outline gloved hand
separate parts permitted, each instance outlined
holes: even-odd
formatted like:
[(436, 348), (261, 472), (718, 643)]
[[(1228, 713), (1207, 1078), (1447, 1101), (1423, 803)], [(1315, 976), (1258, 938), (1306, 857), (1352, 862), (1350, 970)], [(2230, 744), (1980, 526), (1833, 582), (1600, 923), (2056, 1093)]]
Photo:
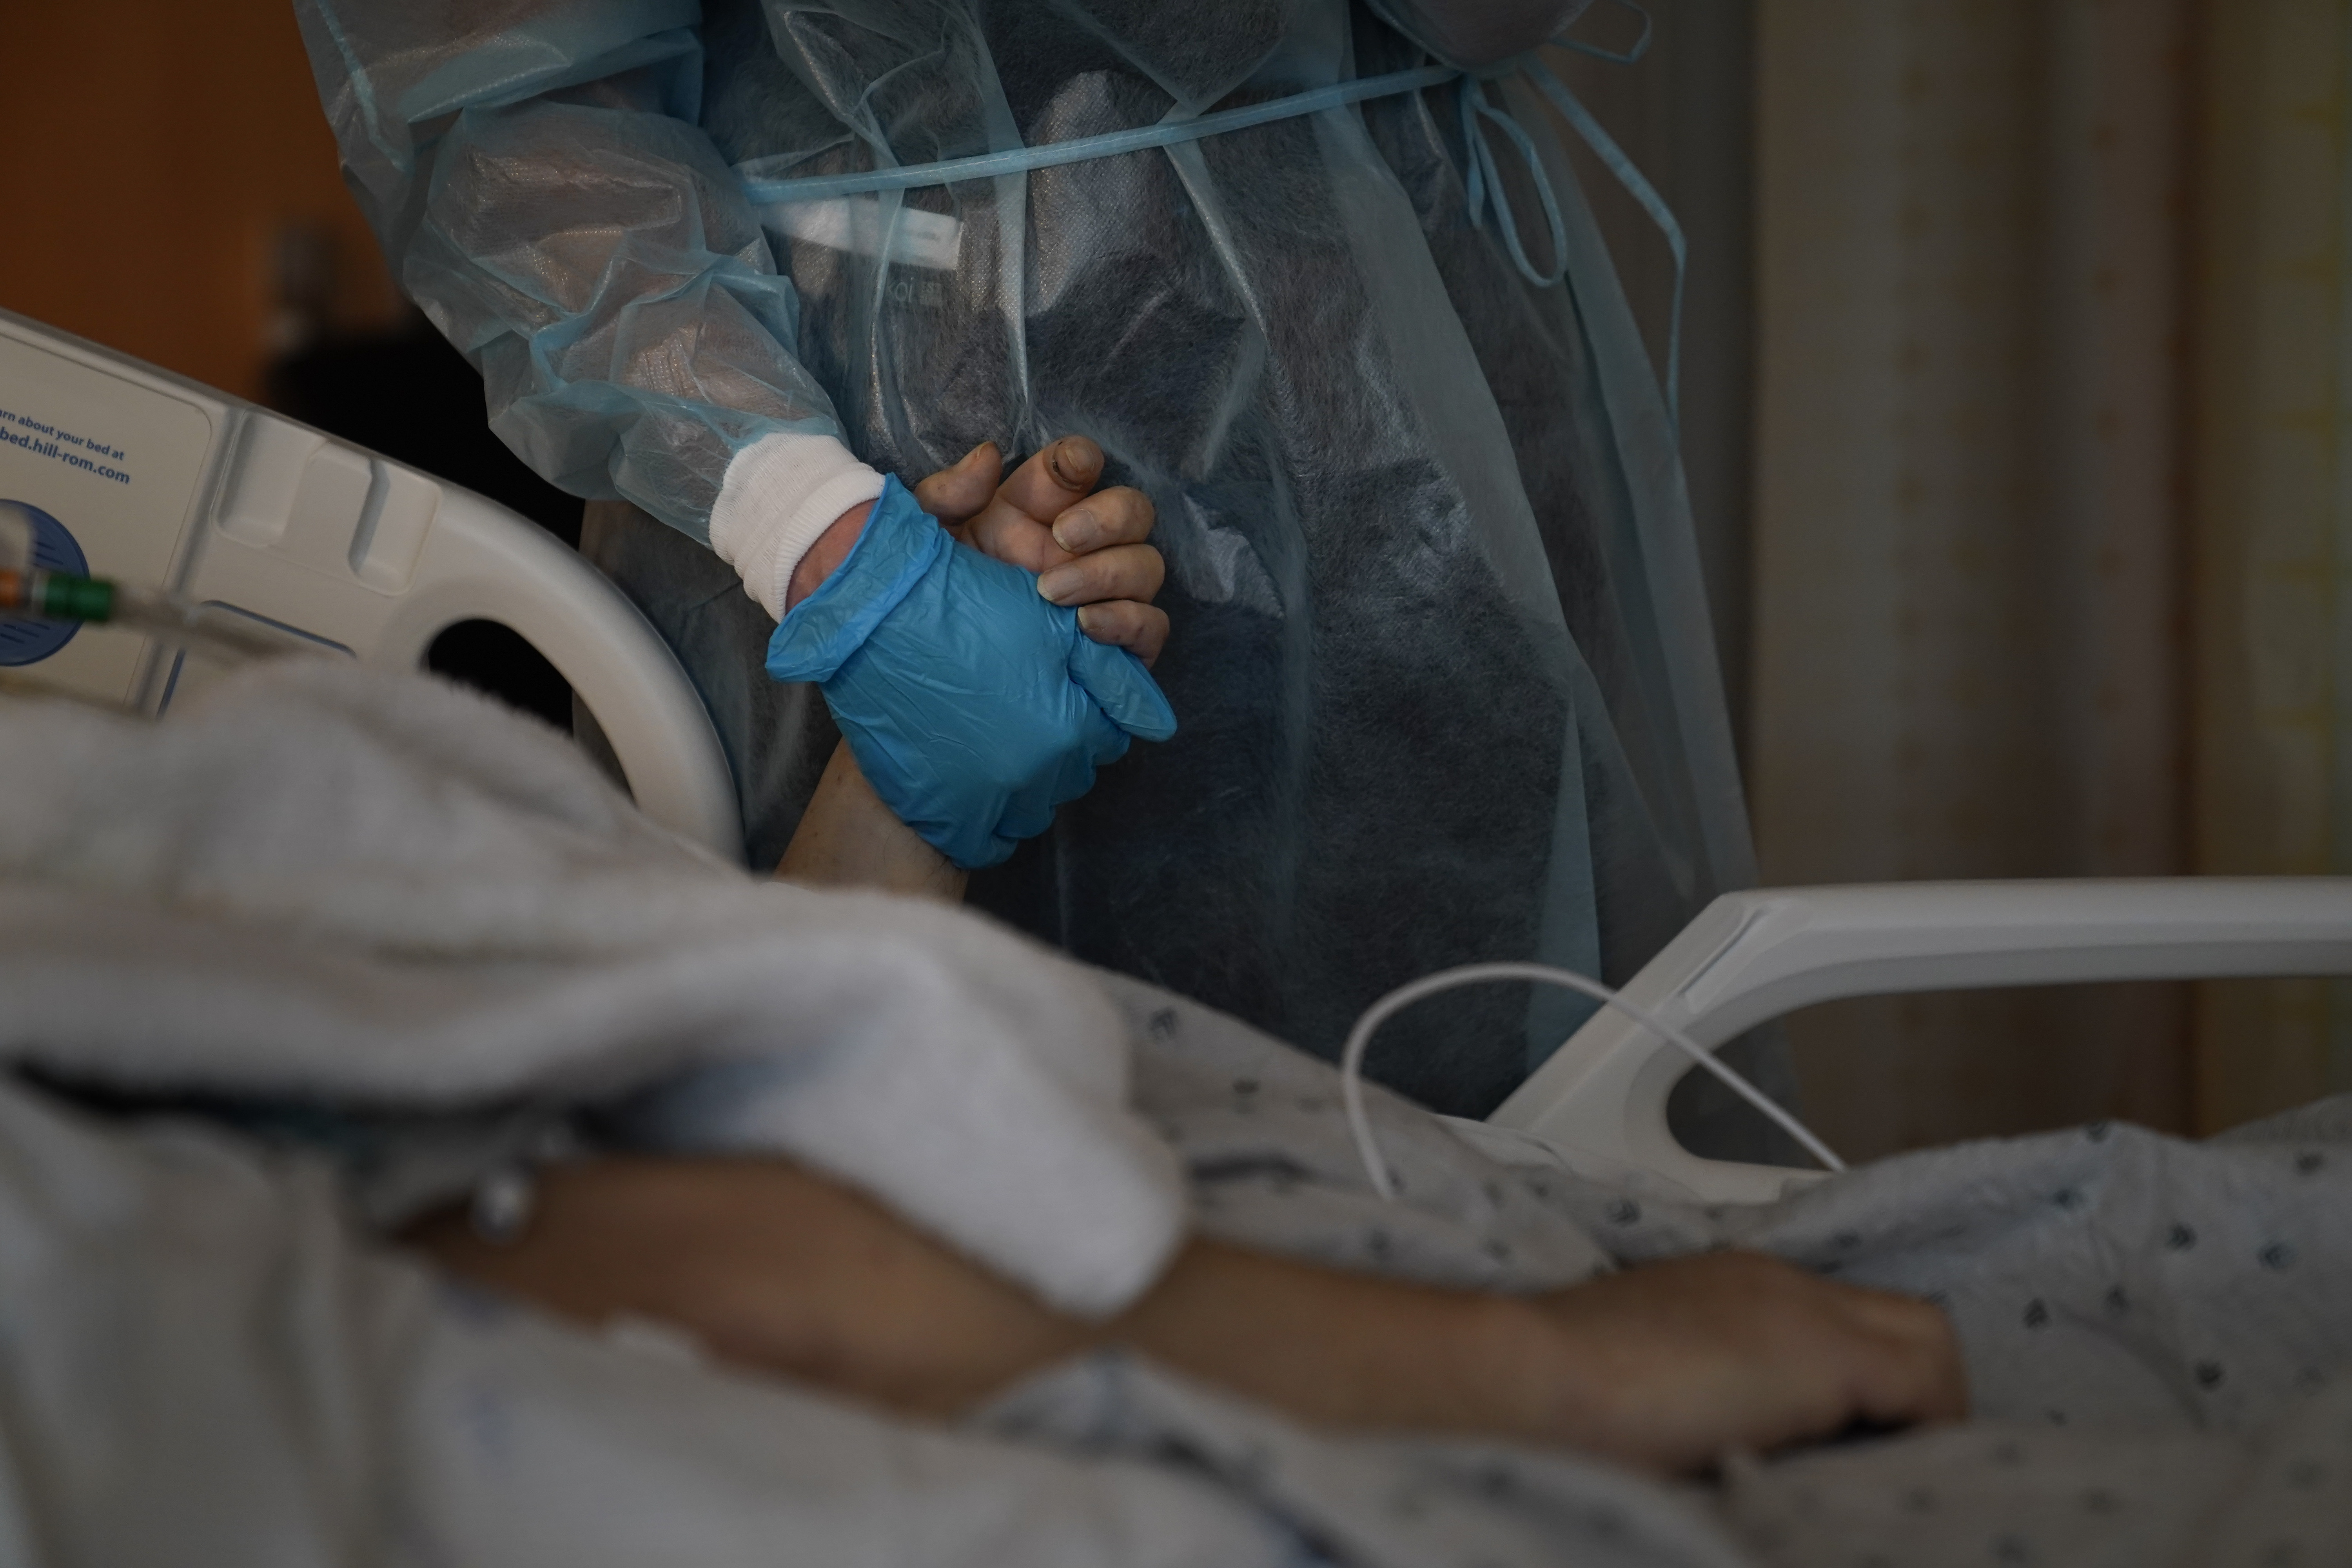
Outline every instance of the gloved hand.
[(1164, 696), (1135, 656), (1083, 636), (1074, 611), (1046, 602), (1031, 574), (955, 542), (891, 477), (847, 558), (782, 618), (770, 642), (766, 669), (774, 679), (818, 682), (861, 770), (893, 813), (952, 862), (969, 869), (995, 864), (1050, 824), (1055, 808), (1089, 789), (1097, 768), (1125, 754), (1131, 735), (1160, 742), (1175, 733), (1176, 721)]

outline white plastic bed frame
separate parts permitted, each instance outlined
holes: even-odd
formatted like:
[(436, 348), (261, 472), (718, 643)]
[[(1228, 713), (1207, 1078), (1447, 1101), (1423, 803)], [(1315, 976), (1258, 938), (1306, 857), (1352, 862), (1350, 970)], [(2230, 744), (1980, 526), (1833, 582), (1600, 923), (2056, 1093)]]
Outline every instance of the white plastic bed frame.
[[(95, 574), (166, 586), (294, 628), (366, 663), (413, 668), (446, 626), (478, 616), (509, 625), (541, 649), (587, 702), (647, 815), (730, 859), (741, 855), (736, 794), (711, 722), (675, 658), (638, 611), (601, 574), (530, 522), (488, 500), (225, 395), (0, 310), (0, 498), (37, 505), (72, 530)], [(1709, 1049), (1794, 1008), (1852, 995), (2033, 984), (2228, 976), (2352, 974), (2352, 878), (1933, 883), (1759, 890), (1718, 898), (1629, 984), (1622, 994)], [(1617, 1012), (1601, 1009), (1503, 1104), (1491, 1121), (1661, 1174), (1708, 1202), (1767, 1202), (1812, 1173), (1697, 1159), (1675, 1142), (1666, 1127), (1667, 1094), (1690, 1064), (1677, 1049)], [(158, 710), (185, 688), (180, 663), (130, 638), (89, 633), (26, 673), (86, 698)]]
[[(1782, 1015), (1818, 1003), (1861, 995), (2051, 984), (2226, 977), (2352, 975), (2352, 878), (2187, 879), (1934, 882), (1763, 889), (1719, 896), (1621, 990), (1623, 996), (1708, 1050)], [(1666, 1129), (1667, 1095), (1691, 1064), (1682, 1052), (1626, 1016), (1605, 1008), (1594, 1016), (1496, 1110), (1490, 1121), (1668, 1177), (1706, 1203), (1762, 1203), (1821, 1176), (1815, 1173), (1702, 1159), (1683, 1149)]]
[[(478, 618), (508, 625), (545, 654), (594, 715), (640, 807), (654, 819), (729, 859), (742, 853), (735, 789), (713, 725), (684, 671), (644, 616), (606, 579), (543, 531), (485, 498), (222, 393), (0, 310), (0, 499), (37, 507), (73, 538), (92, 574), (227, 607), (302, 634), (327, 649), (371, 665), (415, 668), (442, 630)], [(204, 663), (112, 627), (82, 627), (64, 647), (0, 674), (94, 701), (158, 712), (202, 682)]]

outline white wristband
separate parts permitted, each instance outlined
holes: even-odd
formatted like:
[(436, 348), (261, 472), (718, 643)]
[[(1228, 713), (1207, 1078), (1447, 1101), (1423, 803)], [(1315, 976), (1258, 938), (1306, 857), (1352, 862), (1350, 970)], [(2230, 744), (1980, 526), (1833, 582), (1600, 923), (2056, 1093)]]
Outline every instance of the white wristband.
[(810, 547), (844, 512), (880, 496), (884, 477), (857, 459), (833, 436), (772, 433), (738, 452), (729, 466), (710, 517), (710, 542), (715, 552), (739, 574), (750, 596), (781, 622), (792, 575)]

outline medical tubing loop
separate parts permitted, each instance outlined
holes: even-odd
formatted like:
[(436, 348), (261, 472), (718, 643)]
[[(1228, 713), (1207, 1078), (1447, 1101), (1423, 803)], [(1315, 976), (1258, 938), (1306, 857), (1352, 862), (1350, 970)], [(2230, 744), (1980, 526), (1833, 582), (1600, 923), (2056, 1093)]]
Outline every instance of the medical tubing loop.
[(1575, 972), (1549, 965), (1523, 962), (1495, 962), (1461, 965), (1428, 974), (1388, 993), (1361, 1013), (1343, 1048), (1339, 1064), (1342, 1099), (1352, 1138), (1374, 1192), (1385, 1201), (1396, 1200), (1394, 1184), (1367, 1113), (1361, 1082), (1362, 1062), (1374, 1032), (1398, 1011), (1427, 997), (1467, 984), (1503, 980), (1517, 980), (1557, 984), (1586, 995), (1629, 1016), (1680, 1049), (1786, 1131), (1831, 1173), (1843, 1173), (1847, 1165), (1803, 1123), (1757, 1089), (1749, 1080), (1646, 1008), (1627, 1000), (1614, 989)]

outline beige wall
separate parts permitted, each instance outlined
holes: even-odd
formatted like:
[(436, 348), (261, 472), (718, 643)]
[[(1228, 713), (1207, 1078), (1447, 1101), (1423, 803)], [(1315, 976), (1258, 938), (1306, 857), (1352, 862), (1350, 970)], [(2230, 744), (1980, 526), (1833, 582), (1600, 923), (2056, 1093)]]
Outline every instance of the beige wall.
[[(2352, 874), (2352, 40), (2347, 0), (1763, 0), (1759, 33), (1759, 454), (1753, 790), (1767, 880), (2159, 873)], [(2352, 988), (2288, 982), (1858, 1002), (1793, 1023), (1811, 1110), (1831, 1138), (1859, 1152), (2111, 1113), (2208, 1131), (2352, 1086)]]
[[(2159, 874), (2185, 869), (2183, 644), (2179, 634), (2185, 5), (2169, 0), (1763, 0), (1759, 13), (1758, 507), (1751, 791), (1766, 882)], [(2177, 1127), (2189, 1119), (2185, 994), (2147, 987), (1906, 998), (1846, 1004), (1791, 1021), (1810, 1115), (1832, 1142), (1854, 1154), (2112, 1115)]]
[[(2351, 169), (2347, 152), (2352, 10), (2339, 0), (2263, 0), (2210, 6), (2199, 51), (2205, 87), (2199, 137), (2192, 620), (2196, 655), (2195, 864), (2204, 872), (2352, 874), (2352, 316)], [(2352, 1085), (2352, 998), (2341, 984), (2297, 982), (2205, 986), (2199, 996), (2195, 1066), (2199, 1121), (2216, 1128)]]
[(388, 281), (337, 174), (334, 150), (309, 75), (289, 0), (87, 0), (82, 5), (10, 5), (0, 55), (0, 304), (248, 396), (258, 393), (272, 312), (272, 247), (286, 224), (312, 223), (332, 237), (342, 257), (337, 313), (352, 321), (385, 317), (394, 305)]

